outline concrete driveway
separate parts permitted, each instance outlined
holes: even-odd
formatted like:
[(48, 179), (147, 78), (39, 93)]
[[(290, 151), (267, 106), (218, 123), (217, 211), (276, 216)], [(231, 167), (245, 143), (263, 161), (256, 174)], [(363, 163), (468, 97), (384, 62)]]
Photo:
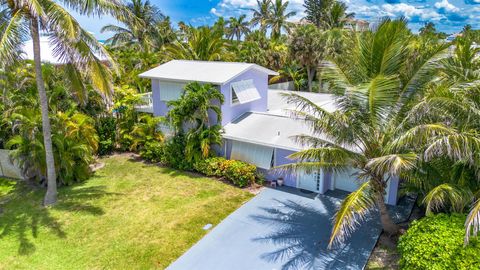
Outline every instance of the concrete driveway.
[[(381, 228), (377, 218), (372, 218), (361, 226), (348, 240), (345, 245), (339, 246), (332, 249), (327, 249), (328, 242), (332, 226), (331, 221), (337, 207), (345, 195), (344, 193), (331, 193), (332, 196), (312, 194), (305, 194), (295, 189), (286, 188), (281, 190), (266, 188), (262, 192), (226, 218), (195, 245), (166, 269), (173, 270), (234, 270), (287, 269), (363, 269), (380, 234)], [(402, 212), (402, 207), (395, 207), (397, 214), (397, 219), (407, 219), (412, 206), (407, 206)]]

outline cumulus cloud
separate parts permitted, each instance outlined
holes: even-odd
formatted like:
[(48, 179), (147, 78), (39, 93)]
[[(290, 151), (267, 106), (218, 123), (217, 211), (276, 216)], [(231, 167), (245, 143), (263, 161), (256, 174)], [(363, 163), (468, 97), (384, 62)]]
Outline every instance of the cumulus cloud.
[(398, 4), (386, 4), (382, 5), (383, 10), (385, 11), (387, 16), (393, 17), (398, 16), (404, 16), (409, 20), (413, 22), (429, 21), (434, 20), (439, 20), (443, 17), (440, 14), (433, 10), (425, 8), (421, 8), (411, 5), (404, 3), (400, 3)]
[(439, 11), (444, 13), (449, 12), (458, 12), (460, 9), (454, 5), (450, 3), (449, 2), (448, 0), (444, 0), (440, 2), (436, 2), (434, 5)]

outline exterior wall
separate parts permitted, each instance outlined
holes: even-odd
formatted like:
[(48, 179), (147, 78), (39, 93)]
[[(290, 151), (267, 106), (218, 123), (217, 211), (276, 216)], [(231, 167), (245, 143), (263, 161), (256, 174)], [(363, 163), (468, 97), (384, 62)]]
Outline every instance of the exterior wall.
[(153, 108), (154, 116), (165, 116), (168, 111), (168, 108), (165, 102), (161, 100), (160, 95), (160, 81), (157, 79), (152, 79), (152, 92)]
[(293, 82), (292, 81), (288, 81), (288, 82), (279, 83), (275, 84), (271, 84), (267, 87), (270, 89), (281, 90), (295, 90), (295, 87)]
[[(221, 86), (221, 91), (225, 98), (225, 101), (221, 108), (222, 110), (222, 126), (223, 126), (231, 122), (243, 114), (247, 112), (255, 111), (260, 112), (266, 112), (268, 104), (268, 75), (260, 71), (252, 69), (238, 76), (225, 84)], [(259, 92), (261, 99), (257, 100), (244, 104), (231, 104), (231, 83), (251, 79), (252, 79), (255, 85)]]

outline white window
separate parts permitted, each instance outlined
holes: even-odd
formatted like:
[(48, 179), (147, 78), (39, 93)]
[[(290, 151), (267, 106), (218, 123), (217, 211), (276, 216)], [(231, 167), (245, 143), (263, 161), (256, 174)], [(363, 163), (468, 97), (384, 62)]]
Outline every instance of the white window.
[(253, 164), (259, 168), (266, 169), (271, 169), (274, 150), (272, 147), (270, 147), (254, 144), (235, 141), (232, 141), (232, 145), (231, 154), (230, 158), (234, 160), (239, 160), (247, 162)]
[(184, 88), (186, 84), (184, 83), (174, 82), (160, 81), (160, 86), (159, 84), (160, 92), (160, 100), (165, 101), (167, 101), (178, 100), (181, 96), (184, 90)]
[(240, 81), (232, 83), (231, 82), (232, 94), (232, 101), (231, 99), (232, 104), (238, 103), (243, 104), (257, 100), (261, 98), (261, 97), (257, 89), (254, 84), (253, 80), (242, 80), (244, 81)]

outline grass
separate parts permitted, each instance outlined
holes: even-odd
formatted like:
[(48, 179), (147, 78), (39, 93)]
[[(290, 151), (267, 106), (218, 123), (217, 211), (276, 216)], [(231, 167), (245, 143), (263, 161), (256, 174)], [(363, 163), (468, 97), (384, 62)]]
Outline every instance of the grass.
[(59, 201), (54, 207), (44, 208), (40, 206), (45, 190), (31, 190), (22, 184), (4, 180), (0, 181), (0, 206), (4, 210), (0, 215), (0, 269), (164, 269), (207, 233), (201, 228), (208, 223), (217, 224), (246, 201), (252, 197), (250, 193), (211, 179), (134, 161), (125, 156), (115, 156), (103, 160), (107, 165), (87, 182), (59, 189)]

